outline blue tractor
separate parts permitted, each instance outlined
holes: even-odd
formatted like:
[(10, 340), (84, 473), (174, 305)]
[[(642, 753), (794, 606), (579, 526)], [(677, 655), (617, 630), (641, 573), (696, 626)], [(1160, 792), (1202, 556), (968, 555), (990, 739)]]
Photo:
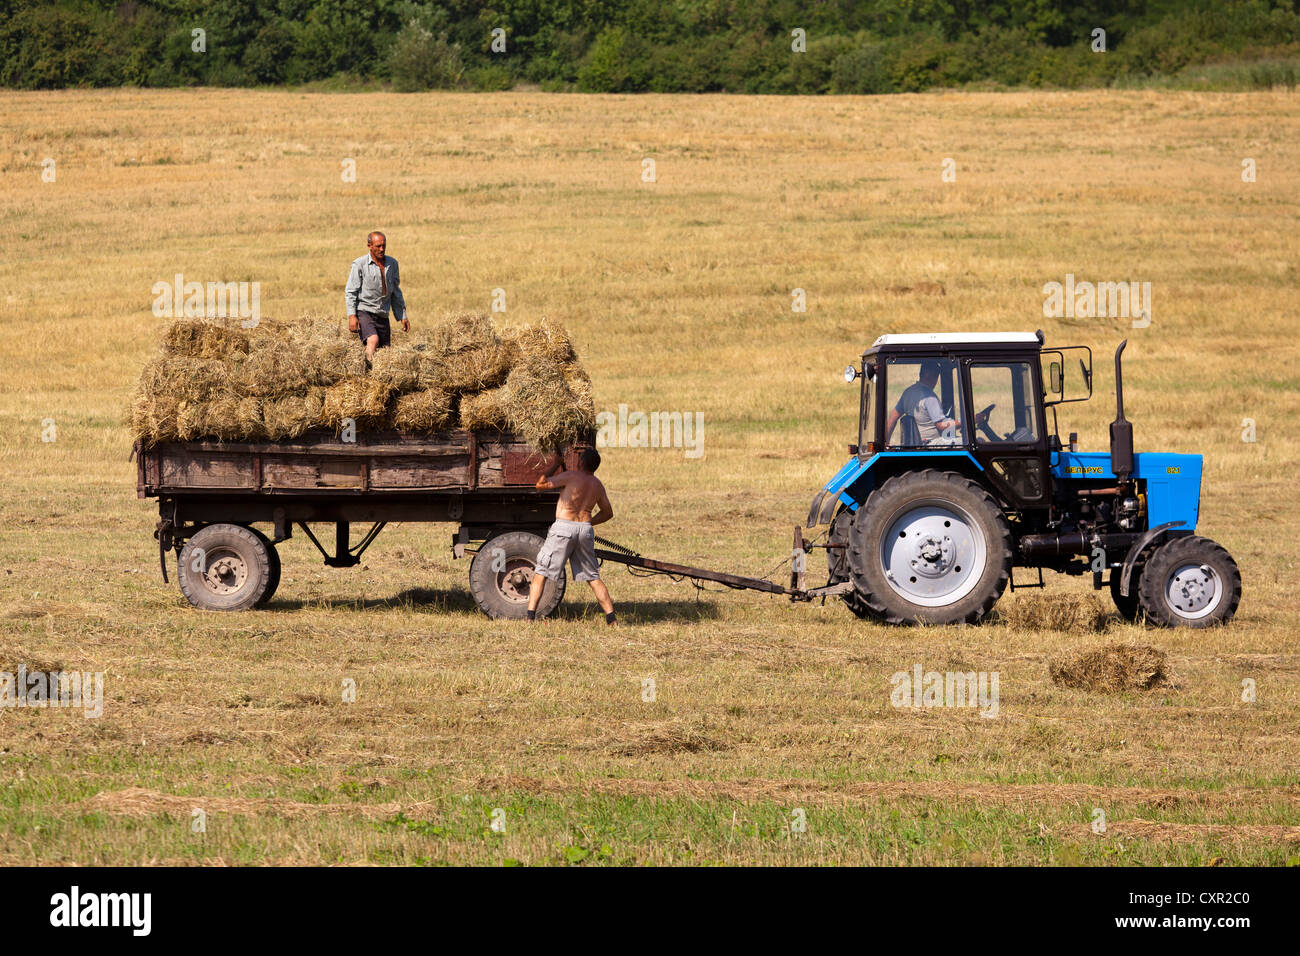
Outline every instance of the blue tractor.
[[(827, 545), (831, 585), (857, 616), (893, 623), (970, 624), (987, 615), (1006, 588), (1042, 587), (1042, 569), (1091, 576), (1094, 589), (1108, 585), (1120, 614), (1164, 626), (1206, 627), (1229, 621), (1240, 603), (1240, 571), (1225, 548), (1196, 534), (1202, 466), (1201, 455), (1133, 452), (1132, 427), (1123, 414), (1121, 343), (1115, 353), (1117, 417), (1110, 427), (1110, 454), (1078, 452), (1073, 433), (1065, 445), (1059, 438), (1055, 406), (1092, 396), (1092, 355), (1086, 345), (1046, 349), (1041, 333), (919, 334), (881, 335), (844, 377), (861, 382), (858, 440), (847, 462), (814, 498), (806, 526), (829, 526)], [(1067, 352), (1078, 358), (1086, 394), (1067, 397), (1064, 379)], [(1036, 570), (1037, 580), (1014, 581), (1017, 568)]]

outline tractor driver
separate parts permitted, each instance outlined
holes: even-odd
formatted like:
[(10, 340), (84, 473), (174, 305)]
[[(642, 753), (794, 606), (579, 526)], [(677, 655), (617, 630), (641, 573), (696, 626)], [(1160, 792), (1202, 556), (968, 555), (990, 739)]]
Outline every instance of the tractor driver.
[[(891, 411), (886, 430), (886, 445), (890, 442), (894, 429), (903, 415), (911, 415), (917, 427), (922, 446), (960, 445), (960, 439), (956, 437), (955, 430), (963, 430), (963, 425), (959, 420), (945, 416), (934, 388), (938, 382), (941, 369), (938, 361), (928, 360), (921, 363), (918, 381), (905, 389), (895, 407)], [(977, 416), (976, 424), (984, 419)]]

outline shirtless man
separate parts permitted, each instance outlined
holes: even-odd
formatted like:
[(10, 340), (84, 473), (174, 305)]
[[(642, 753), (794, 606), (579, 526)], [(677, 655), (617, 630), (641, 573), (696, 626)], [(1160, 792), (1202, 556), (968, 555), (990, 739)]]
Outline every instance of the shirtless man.
[[(531, 583), (527, 614), (529, 621), (534, 619), (547, 579), (558, 580), (562, 573), (565, 560), (569, 560), (574, 580), (589, 582), (609, 624), (614, 625), (616, 620), (610, 596), (600, 576), (594, 549), (594, 526), (613, 518), (613, 510), (603, 485), (594, 475), (601, 461), (599, 453), (592, 447), (581, 452), (578, 470), (561, 472), (549, 478), (543, 475), (536, 483), (537, 489), (563, 488), (556, 507), (556, 519), (536, 560), (534, 576)], [(593, 516), (593, 508), (599, 509)]]

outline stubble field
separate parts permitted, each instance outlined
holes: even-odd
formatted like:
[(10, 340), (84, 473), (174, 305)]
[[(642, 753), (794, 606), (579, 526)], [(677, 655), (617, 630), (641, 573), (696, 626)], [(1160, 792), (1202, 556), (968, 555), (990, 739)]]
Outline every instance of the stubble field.
[[(312, 94), (207, 90), (3, 94), (0, 161), (6, 360), (0, 383), (0, 670), (104, 672), (103, 716), (58, 709), (0, 709), (0, 863), (591, 863), (1282, 864), (1300, 860), (1300, 665), (1293, 612), (1300, 530), (1296, 499), (1300, 129), (1294, 95), (1158, 93), (943, 94), (878, 98)], [(1110, 352), (1127, 336), (1125, 396), (1138, 448), (1205, 455), (1200, 532), (1220, 541), (1240, 563), (1245, 593), (1235, 622), (1219, 631), (1164, 631), (1122, 623), (1084, 581), (1048, 577), (1048, 589), (1004, 596), (997, 620), (971, 628), (890, 629), (860, 622), (838, 603), (806, 605), (606, 570), (622, 626), (606, 629), (585, 587), (573, 584), (557, 618), (534, 627), (486, 620), (474, 607), (446, 525), (390, 527), (356, 570), (328, 570), (300, 534), (283, 548), (284, 582), (268, 610), (229, 616), (196, 612), (158, 576), (154, 502), (138, 501), (123, 408), (165, 321), (150, 312), (155, 281), (259, 281), (263, 316), (342, 311), (342, 283), (370, 228), (385, 230), (415, 323), (489, 306), (493, 289), (505, 289), (508, 323), (557, 318), (572, 329), (602, 408), (704, 413), (703, 458), (675, 449), (607, 448), (601, 473), (619, 514), (601, 532), (652, 557), (760, 575), (788, 556), (791, 531), (856, 437), (856, 393), (839, 374), (881, 332), (1045, 329), (1049, 344), (1091, 344), (1097, 357), (1096, 399), (1062, 408), (1061, 430), (1102, 451), (1114, 409)], [(1151, 644), (1167, 653), (1171, 681), (1151, 691), (1101, 694), (1054, 685), (1049, 660), (1114, 642)], [(1000, 673), (1000, 712), (892, 707), (890, 675), (921, 668)], [(1137, 330), (1122, 318), (1043, 318), (1043, 284), (1078, 280), (1151, 282), (1152, 324)], [(793, 289), (806, 290), (807, 312), (791, 311)]]

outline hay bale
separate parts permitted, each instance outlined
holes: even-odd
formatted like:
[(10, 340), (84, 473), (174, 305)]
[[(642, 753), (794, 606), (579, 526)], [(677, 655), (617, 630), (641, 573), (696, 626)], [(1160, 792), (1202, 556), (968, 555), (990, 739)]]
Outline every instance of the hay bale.
[(339, 340), (329, 340), (321, 343), (314, 348), (306, 352), (304, 357), (307, 364), (310, 383), (317, 386), (332, 386), (349, 377), (365, 376), (366, 372), (364, 350), (355, 342), (350, 343)]
[(391, 347), (376, 350), (369, 376), (389, 385), (399, 392), (414, 392), (420, 388), (422, 353), (408, 347)]
[(468, 394), (461, 397), (459, 407), (459, 419), (461, 427), (472, 431), (491, 430), (506, 431), (509, 427), (509, 420), (507, 402), (508, 398), (507, 391), (503, 386), (474, 394)]
[(419, 340), (432, 352), (445, 355), (496, 344), (499, 340), (488, 315), (464, 313), (456, 315), (435, 324)]
[(269, 440), (276, 440), (298, 437), (313, 428), (320, 427), (324, 395), (324, 388), (310, 388), (302, 393), (263, 401), (262, 408), (264, 432)]
[(1053, 682), (1061, 686), (1096, 692), (1144, 691), (1167, 685), (1171, 682), (1167, 671), (1167, 656), (1164, 651), (1149, 645), (1133, 644), (1112, 644), (1085, 651), (1073, 656), (1049, 662), (1049, 673)]
[(243, 329), (230, 327), (216, 322), (197, 320), (175, 320), (168, 326), (163, 338), (163, 349), (174, 355), (200, 359), (215, 359), (226, 358), (235, 353), (247, 354), (249, 350), (249, 336)]
[(178, 409), (177, 430), (181, 440), (188, 441), (204, 439), (248, 441), (256, 441), (265, 438), (261, 403), (259, 399), (240, 395), (228, 389), (203, 402), (182, 402)]
[(391, 426), (400, 431), (419, 433), (444, 430), (453, 427), (456, 419), (455, 396), (443, 390), (432, 388), (397, 396), (390, 418)]
[(286, 342), (282, 342), (278, 347), (266, 347), (262, 345), (254, 349), (239, 365), (233, 386), (244, 394), (255, 397), (281, 399), (287, 396), (305, 394), (308, 388), (313, 385), (315, 376), (307, 359), (298, 349)]
[(534, 356), (543, 356), (553, 362), (561, 365), (576, 361), (577, 357), (571, 338), (563, 326), (543, 318), (539, 323), (508, 331), (504, 337), (519, 348), (523, 357)]
[(351, 419), (359, 426), (381, 426), (387, 418), (387, 406), (393, 394), (392, 386), (365, 376), (347, 376), (325, 390), (320, 418), (323, 425), (338, 430), (342, 428), (346, 419)]
[(206, 402), (227, 388), (230, 376), (228, 364), (216, 360), (195, 358), (164, 353), (154, 358), (144, 367), (132, 401), (130, 419), (133, 436), (147, 445), (183, 439), (180, 417), (182, 405)]
[(455, 393), (477, 392), (502, 385), (515, 365), (519, 354), (515, 347), (494, 342), (485, 345), (444, 354), (419, 354), (418, 380), (420, 388), (436, 388)]
[(511, 430), (543, 452), (554, 452), (564, 445), (576, 443), (584, 432), (594, 428), (595, 420), (594, 406), (587, 408), (581, 406), (578, 397), (571, 392), (565, 378), (563, 366), (540, 353), (525, 357), (510, 373), (505, 386), (508, 419)]

